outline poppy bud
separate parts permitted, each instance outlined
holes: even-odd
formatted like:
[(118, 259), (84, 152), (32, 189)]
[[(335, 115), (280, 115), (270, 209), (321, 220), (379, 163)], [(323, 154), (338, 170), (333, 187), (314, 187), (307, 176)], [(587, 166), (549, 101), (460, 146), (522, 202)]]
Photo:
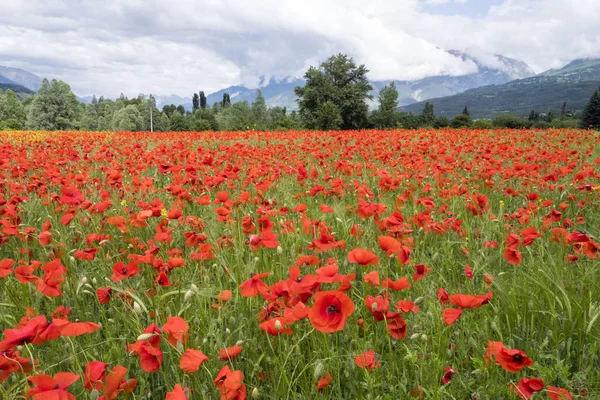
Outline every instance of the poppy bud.
[(151, 338), (154, 334), (152, 333), (145, 333), (138, 336), (137, 341), (145, 341)]
[(76, 263), (76, 259), (72, 256), (69, 256), (69, 260), (71, 264), (75, 264)]
[(378, 306), (376, 302), (374, 302), (371, 307), (371, 309), (373, 312), (377, 311), (377, 308)]
[(419, 338), (420, 334), (416, 333), (412, 335), (411, 334), (410, 340), (417, 340), (415, 339)]
[(199, 291), (198, 287), (194, 284), (191, 284), (190, 288), (193, 292), (197, 294)]
[(252, 398), (255, 399), (259, 398), (260, 396), (260, 394), (257, 388), (255, 387), (252, 391)]
[(274, 326), (277, 332), (280, 332), (282, 328), (282, 325), (280, 321), (278, 320), (276, 320)]
[(177, 343), (177, 350), (181, 353), (183, 353), (185, 350), (184, 346), (182, 342), (178, 340)]
[(277, 248), (276, 249), (278, 254), (283, 254), (283, 250), (281, 246), (277, 246)]
[(193, 295), (194, 294), (192, 290), (188, 290), (188, 292), (187, 290), (184, 296), (184, 301), (186, 301), (190, 299)]
[(244, 342), (243, 340), (239, 340), (236, 342), (236, 346), (241, 346)]
[(100, 392), (99, 392), (95, 390), (94, 390), (90, 393), (90, 397), (88, 397), (92, 400), (97, 400), (100, 396)]
[(84, 285), (86, 284), (88, 280), (87, 281), (87, 277), (83, 277), (81, 281), (83, 285), (84, 283)]
[(142, 312), (142, 310), (140, 306), (137, 302), (134, 301), (133, 305), (133, 309), (137, 314), (141, 314)]
[(418, 297), (414, 302), (415, 305), (419, 305), (423, 303), (424, 299), (424, 297), (422, 296), (420, 297)]
[(97, 280), (98, 279), (94, 278), (93, 277), (92, 282), (95, 286), (97, 284)]
[(315, 367), (314, 373), (314, 377), (316, 380), (320, 379), (323, 375), (325, 368), (323, 364), (319, 362)]
[(229, 328), (226, 328), (225, 331), (226, 335), (229, 335), (231, 332)]
[(424, 334), (421, 334), (420, 338), (422, 342), (423, 340), (423, 342), (427, 341), (428, 337)]
[(259, 261), (259, 257), (255, 257), (254, 260), (254, 262), (258, 262)]

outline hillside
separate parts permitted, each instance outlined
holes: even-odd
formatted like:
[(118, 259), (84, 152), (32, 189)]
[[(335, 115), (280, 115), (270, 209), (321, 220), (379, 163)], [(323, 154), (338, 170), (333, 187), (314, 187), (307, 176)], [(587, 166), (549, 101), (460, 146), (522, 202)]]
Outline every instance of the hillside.
[(9, 83), (16, 84), (22, 86), (26, 88), (30, 91), (35, 92), (39, 89), (41, 85), (42, 79), (36, 75), (27, 71), (21, 69), (2, 66), (0, 66), (0, 83)]
[[(560, 69), (547, 71), (539, 75), (529, 78), (516, 80), (499, 85), (491, 85), (469, 90), (455, 95), (427, 100), (433, 104), (436, 115), (455, 116), (461, 112), (466, 104), (473, 118), (491, 118), (502, 113), (510, 113), (526, 117), (532, 109), (539, 112), (556, 111), (561, 109), (563, 102), (567, 101), (567, 110), (581, 110), (585, 105), (594, 91), (600, 86), (600, 59), (596, 60), (576, 60)], [(402, 107), (402, 110), (413, 113), (418, 113), (422, 111), (425, 101)]]
[(27, 88), (17, 84), (13, 83), (7, 83), (3, 82), (0, 78), (0, 92), (5, 92), (6, 90), (10, 90), (14, 92), (19, 98), (23, 98), (27, 95), (32, 95), (35, 93), (34, 92)]

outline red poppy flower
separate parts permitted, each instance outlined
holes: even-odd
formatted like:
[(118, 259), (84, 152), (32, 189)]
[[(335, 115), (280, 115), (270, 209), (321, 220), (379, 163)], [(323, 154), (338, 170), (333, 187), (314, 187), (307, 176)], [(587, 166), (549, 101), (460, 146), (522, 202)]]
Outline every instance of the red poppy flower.
[(184, 372), (190, 373), (194, 373), (198, 371), (201, 365), (210, 359), (200, 351), (193, 349), (187, 349), (183, 354), (180, 359), (180, 369)]
[(232, 371), (228, 366), (224, 366), (219, 372), (214, 380), (214, 383), (221, 393), (221, 400), (246, 400), (247, 392), (246, 386), (242, 383), (244, 379), (242, 371)]
[(510, 372), (519, 372), (524, 367), (534, 366), (534, 363), (522, 350), (506, 349), (502, 342), (493, 342), (489, 341), (485, 359), (490, 359), (492, 355), (495, 357), (495, 362), (504, 369)]
[(442, 385), (446, 385), (446, 384), (450, 383), (451, 380), (454, 374), (458, 374), (457, 373), (452, 367), (448, 366), (445, 369), (444, 374), (441, 381)]
[(315, 294), (313, 306), (309, 309), (309, 319), (314, 328), (322, 332), (333, 332), (343, 330), (345, 326), (347, 318), (354, 312), (354, 304), (350, 298), (344, 293), (340, 291), (325, 291)]
[(378, 356), (373, 350), (369, 350), (359, 355), (354, 357), (354, 361), (359, 368), (363, 368), (370, 372), (372, 369), (377, 368), (381, 366), (380, 362), (378, 360)]
[(263, 273), (257, 274), (252, 275), (251, 279), (247, 280), (238, 286), (241, 288), (240, 295), (246, 297), (253, 297), (261, 293), (268, 291), (268, 285), (260, 279), (264, 278), (269, 275), (268, 271)]
[(395, 281), (393, 281), (388, 278), (387, 278), (382, 282), (381, 287), (397, 291), (409, 289), (411, 285), (408, 281), (408, 277), (403, 277)]
[(239, 355), (243, 348), (242, 346), (236, 345), (231, 347), (230, 347), (220, 350), (219, 355), (219, 359), (222, 361), (232, 360), (236, 359)]
[(180, 384), (176, 384), (173, 390), (173, 391), (167, 393), (166, 396), (165, 400), (187, 400), (188, 398), (185, 391)]
[(404, 319), (399, 315), (398, 315), (389, 320), (387, 327), (387, 331), (389, 335), (393, 338), (397, 340), (401, 340), (406, 336), (407, 330), (407, 325)]
[(547, 389), (548, 396), (549, 396), (551, 400), (572, 400), (572, 396), (569, 391), (563, 388), (560, 388), (552, 386), (548, 386)]
[(515, 249), (508, 248), (504, 251), (503, 255), (505, 259), (509, 264), (516, 265), (520, 264), (522, 260), (522, 256), (520, 252), (519, 251)]
[(78, 380), (81, 376), (66, 372), (60, 372), (51, 377), (49, 375), (41, 374), (34, 376), (28, 378), (28, 381), (36, 385), (36, 386), (29, 390), (26, 395), (27, 398), (33, 397), (34, 400), (54, 399), (61, 400), (76, 400), (75, 396), (67, 392), (66, 389)]
[(515, 387), (514, 384), (510, 386), (510, 390), (516, 393), (521, 399), (528, 400), (533, 396), (535, 392), (541, 391), (545, 387), (545, 383), (539, 378), (522, 378)]
[(364, 266), (371, 265), (377, 265), (379, 262), (379, 258), (372, 252), (368, 250), (358, 248), (349, 252), (347, 256), (348, 262), (352, 263), (356, 263)]
[(415, 270), (415, 272), (413, 275), (413, 281), (416, 282), (424, 278), (425, 275), (429, 274), (432, 270), (432, 269), (427, 267), (423, 264), (418, 264), (414, 266)]
[(443, 311), (442, 316), (445, 324), (449, 326), (453, 325), (458, 319), (462, 314), (462, 309), (449, 308), (445, 308)]
[(93, 361), (86, 364), (85, 368), (84, 379), (84, 388), (90, 391), (94, 390), (98, 391), (102, 391), (103, 384), (105, 377), (105, 373), (107, 368), (107, 364), (103, 362), (97, 361)]
[(12, 270), (13, 265), (14, 266), (15, 262), (14, 260), (7, 258), (0, 260), (0, 278), (4, 278), (11, 274)]
[(317, 387), (318, 390), (322, 390), (326, 388), (331, 383), (332, 379), (331, 375), (328, 371), (326, 375), (326, 376), (320, 379), (319, 380), (316, 387)]
[(118, 282), (130, 277), (137, 275), (140, 271), (139, 267), (135, 261), (130, 261), (127, 265), (121, 261), (114, 264), (112, 271), (111, 280), (114, 282)]
[(184, 319), (180, 317), (168, 317), (166, 322), (162, 328), (162, 332), (168, 335), (167, 341), (172, 345), (176, 347), (178, 342), (185, 344), (187, 343), (189, 327), (188, 323)]
[(366, 284), (373, 286), (379, 286), (380, 284), (380, 280), (379, 273), (376, 271), (371, 271), (363, 276), (363, 279)]

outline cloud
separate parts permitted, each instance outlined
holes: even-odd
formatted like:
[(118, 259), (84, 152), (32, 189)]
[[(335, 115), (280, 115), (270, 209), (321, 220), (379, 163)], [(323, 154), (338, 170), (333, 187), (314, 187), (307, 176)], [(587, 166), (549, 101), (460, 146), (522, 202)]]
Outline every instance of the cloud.
[[(489, 12), (482, 17), (463, 15), (435, 15), (430, 10), (435, 6), (468, 8), (465, 0), (373, 0), (367, 3), (362, 0), (288, 0), (256, 0), (250, 4), (242, 0), (143, 0), (13, 0), (3, 6), (0, 22), (0, 64), (20, 67), (41, 75), (66, 80), (80, 96), (94, 93), (112, 96), (144, 93), (189, 95), (194, 91), (203, 90), (209, 92), (240, 83), (257, 88), (261, 76), (277, 78), (300, 77), (308, 66), (317, 64), (332, 54), (345, 52), (370, 69), (369, 77), (376, 80), (417, 79), (433, 75), (464, 75), (477, 69), (473, 62), (449, 55), (445, 49), (458, 49), (486, 55), (497, 53), (524, 60), (538, 72), (562, 65), (574, 58), (600, 56), (600, 8), (595, 0), (579, 0), (576, 7), (557, 0), (506, 0), (489, 8)], [(427, 12), (421, 8), (428, 3)]]

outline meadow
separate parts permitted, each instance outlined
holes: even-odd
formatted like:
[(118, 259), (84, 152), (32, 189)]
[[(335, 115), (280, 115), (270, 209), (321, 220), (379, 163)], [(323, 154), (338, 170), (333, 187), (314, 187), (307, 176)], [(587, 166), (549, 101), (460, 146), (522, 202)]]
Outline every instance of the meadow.
[(0, 332), (0, 398), (46, 400), (81, 399), (408, 399), (599, 399), (600, 390), (600, 138), (597, 132), (578, 130), (460, 130), (444, 129), (343, 132), (97, 133), (75, 132), (0, 132)]

